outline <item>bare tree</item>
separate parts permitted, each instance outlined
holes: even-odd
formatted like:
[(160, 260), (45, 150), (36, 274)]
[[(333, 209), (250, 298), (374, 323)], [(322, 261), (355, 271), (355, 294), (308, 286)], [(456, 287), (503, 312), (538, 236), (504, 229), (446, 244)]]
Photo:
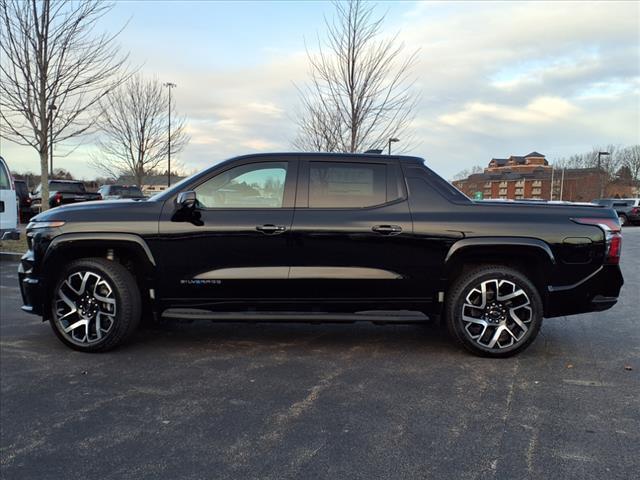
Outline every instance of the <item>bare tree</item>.
[(336, 152), (341, 150), (342, 121), (340, 116), (337, 111), (326, 111), (321, 103), (301, 95), (304, 113), (299, 115), (297, 120), (299, 133), (293, 143), (294, 147), (300, 150), (305, 151)]
[[(593, 147), (591, 152), (584, 154), (584, 163), (586, 167), (592, 167), (601, 168), (605, 174), (605, 178), (607, 182), (614, 178), (622, 163), (620, 153), (620, 148), (616, 145), (610, 144), (604, 147), (598, 146)], [(609, 155), (599, 155), (599, 152), (607, 152)]]
[[(127, 58), (115, 43), (116, 34), (94, 34), (97, 24), (111, 9), (113, 5), (97, 0), (0, 0), (0, 136), (14, 142), (35, 148), (40, 156), (43, 199), (48, 197), (48, 179), (49, 175), (48, 156), (52, 145), (78, 136), (90, 130), (93, 125), (93, 117), (87, 114), (107, 91), (122, 82), (122, 74)], [(49, 202), (42, 202), (44, 210)]]
[(640, 145), (632, 145), (621, 150), (620, 153), (621, 161), (624, 166), (628, 167), (631, 174), (632, 179), (636, 182), (640, 182)]
[(311, 148), (332, 151), (357, 152), (372, 148), (384, 148), (391, 137), (402, 137), (405, 150), (410, 140), (405, 134), (412, 119), (417, 97), (413, 88), (412, 69), (416, 63), (417, 51), (405, 56), (403, 44), (399, 43), (397, 34), (389, 38), (382, 37), (381, 29), (385, 17), (373, 18), (374, 6), (361, 0), (351, 0), (347, 2), (335, 2), (336, 14), (333, 21), (325, 21), (328, 36), (325, 42), (318, 41), (318, 54), (308, 53), (311, 79), (309, 84), (299, 90), (302, 103), (302, 112), (298, 117), (299, 134), (293, 144), (299, 148)]
[[(98, 119), (98, 125), (102, 133), (98, 143), (100, 154), (93, 157), (93, 163), (104, 172), (115, 177), (122, 175), (133, 175), (139, 187), (142, 183), (143, 178), (158, 168), (168, 154), (168, 95), (161, 82), (156, 79), (146, 80), (139, 74), (134, 76), (121, 86), (111, 92), (101, 100), (101, 113)], [(183, 150), (190, 139), (185, 131), (185, 120), (172, 114), (171, 125), (171, 155), (176, 154)], [(171, 110), (175, 112), (175, 102), (172, 98)]]
[(477, 164), (469, 169), (465, 169), (459, 172), (453, 176), (453, 180), (462, 180), (467, 179), (470, 175), (475, 174), (482, 173), (485, 169)]

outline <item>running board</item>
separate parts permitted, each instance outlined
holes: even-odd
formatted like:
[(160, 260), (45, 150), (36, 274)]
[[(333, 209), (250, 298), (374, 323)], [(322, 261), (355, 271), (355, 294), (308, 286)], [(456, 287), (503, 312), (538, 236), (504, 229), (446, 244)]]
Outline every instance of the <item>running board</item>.
[(401, 311), (397, 312), (391, 311), (372, 311), (353, 313), (321, 313), (299, 312), (216, 312), (199, 309), (166, 309), (161, 316), (166, 319), (193, 320), (206, 320), (224, 322), (242, 321), (257, 322), (287, 322), (320, 323), (330, 322), (349, 323), (361, 321), (380, 323), (412, 323), (429, 321), (429, 317), (420, 312), (408, 311)]

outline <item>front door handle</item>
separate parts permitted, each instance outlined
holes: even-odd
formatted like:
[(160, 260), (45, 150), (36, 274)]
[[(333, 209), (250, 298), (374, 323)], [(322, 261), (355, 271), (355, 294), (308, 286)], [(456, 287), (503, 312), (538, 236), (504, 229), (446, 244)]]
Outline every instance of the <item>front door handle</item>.
[(256, 226), (256, 230), (269, 235), (278, 234), (282, 233), (286, 230), (286, 226), (280, 226), (272, 224), (266, 224), (264, 225)]
[(396, 235), (402, 232), (402, 227), (397, 225), (379, 225), (372, 227), (372, 231), (384, 235)]

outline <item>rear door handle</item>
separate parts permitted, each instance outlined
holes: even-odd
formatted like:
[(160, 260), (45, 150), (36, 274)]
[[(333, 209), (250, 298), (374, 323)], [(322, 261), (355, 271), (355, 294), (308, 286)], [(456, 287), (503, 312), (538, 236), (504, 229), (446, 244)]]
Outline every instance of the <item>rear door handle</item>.
[(394, 235), (398, 234), (402, 232), (402, 227), (397, 225), (378, 225), (373, 227), (372, 226), (372, 231), (384, 235)]
[(264, 224), (266, 225), (256, 226), (256, 230), (269, 235), (282, 233), (286, 230), (286, 226), (280, 226), (272, 224)]

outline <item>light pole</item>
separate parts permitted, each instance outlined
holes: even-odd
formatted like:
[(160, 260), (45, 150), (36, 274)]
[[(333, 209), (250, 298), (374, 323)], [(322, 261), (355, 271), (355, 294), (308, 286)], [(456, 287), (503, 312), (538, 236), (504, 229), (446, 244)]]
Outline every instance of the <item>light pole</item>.
[(163, 84), (168, 88), (168, 175), (167, 186), (169, 187), (171, 184), (171, 168), (170, 170), (171, 164), (171, 89), (177, 86), (175, 83), (167, 82)]
[(49, 172), (51, 176), (53, 173), (53, 113), (57, 108), (54, 103), (50, 103), (48, 108), (49, 112), (49, 147), (50, 165)]
[[(600, 176), (600, 191), (599, 198), (602, 198), (604, 189), (604, 176), (601, 171), (599, 172)], [(597, 167), (600, 171), (601, 167), (601, 156), (606, 155), (604, 156), (608, 156), (612, 155), (608, 152), (604, 152), (600, 151), (598, 153)]]
[(393, 138), (389, 138), (388, 143), (388, 154), (391, 155), (391, 143), (399, 142), (399, 139), (397, 138), (391, 137)]

